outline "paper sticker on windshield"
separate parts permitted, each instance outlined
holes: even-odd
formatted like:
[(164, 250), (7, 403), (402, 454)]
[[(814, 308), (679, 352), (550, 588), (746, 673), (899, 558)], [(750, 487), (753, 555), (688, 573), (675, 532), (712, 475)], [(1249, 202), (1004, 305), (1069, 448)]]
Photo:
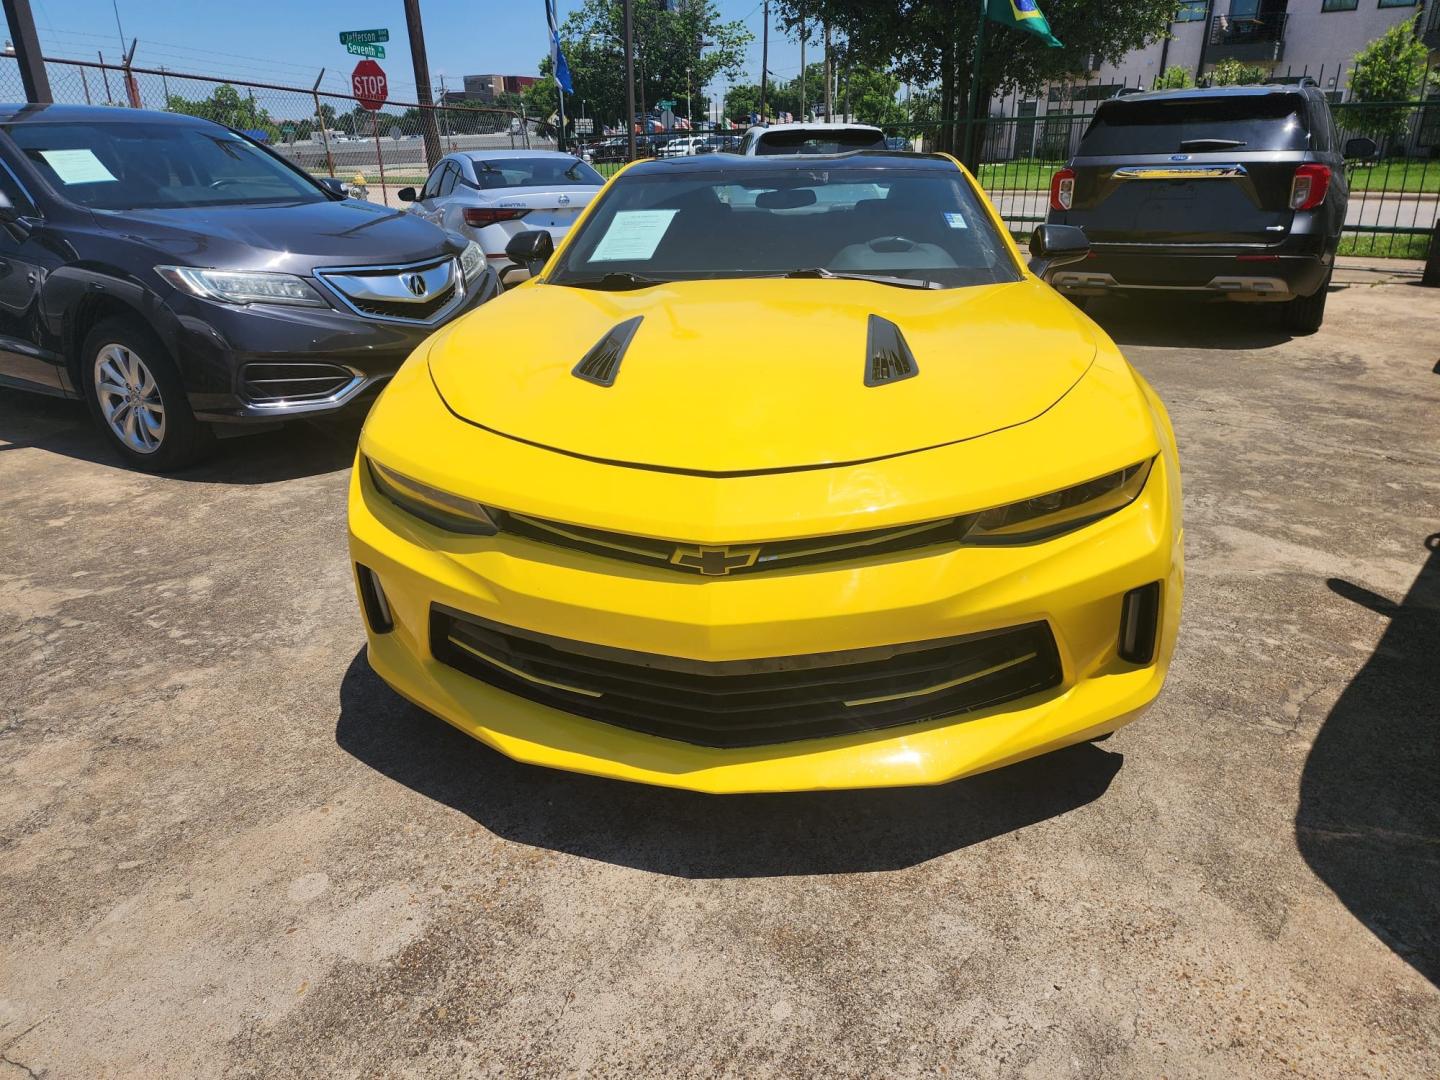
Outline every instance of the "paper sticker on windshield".
[(945, 212), (944, 217), (949, 227), (953, 229), (967, 229), (968, 226), (962, 214), (957, 212)]
[(590, 261), (644, 261), (652, 257), (677, 212), (676, 210), (657, 210), (653, 211), (621, 211), (616, 213), (607, 231), (590, 257)]
[(116, 182), (116, 178), (90, 149), (66, 149), (61, 150), (40, 150), (40, 154), (62, 182), (67, 185), (103, 182)]

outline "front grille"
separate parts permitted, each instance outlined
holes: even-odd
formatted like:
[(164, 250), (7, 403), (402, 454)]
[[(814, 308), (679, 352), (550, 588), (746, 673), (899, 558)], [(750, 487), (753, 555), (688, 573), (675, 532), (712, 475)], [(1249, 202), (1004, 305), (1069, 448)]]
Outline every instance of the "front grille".
[(848, 734), (948, 717), (1013, 700), (1061, 685), (1062, 669), (1052, 634), (1044, 621), (981, 635), (884, 647), (756, 660), (707, 662), (623, 650), (522, 631), (434, 604), (430, 619), (431, 651), (437, 660), (505, 691), (572, 713), (638, 732), (711, 747), (744, 747)]
[(456, 287), (452, 284), (437, 295), (421, 303), (413, 303), (397, 301), (386, 301), (348, 297), (349, 302), (357, 309), (365, 314), (387, 318), (423, 321), (432, 317), (447, 305), (455, 297)]
[(957, 543), (972, 523), (973, 515), (829, 536), (746, 545), (706, 545), (681, 543), (572, 525), (495, 509), (492, 513), (502, 531), (531, 540), (680, 572), (713, 576), (722, 576), (784, 569)]
[(268, 404), (322, 400), (333, 396), (348, 386), (357, 376), (349, 369), (335, 364), (314, 362), (258, 362), (245, 365), (241, 372), (241, 392), (247, 400), (256, 404)]

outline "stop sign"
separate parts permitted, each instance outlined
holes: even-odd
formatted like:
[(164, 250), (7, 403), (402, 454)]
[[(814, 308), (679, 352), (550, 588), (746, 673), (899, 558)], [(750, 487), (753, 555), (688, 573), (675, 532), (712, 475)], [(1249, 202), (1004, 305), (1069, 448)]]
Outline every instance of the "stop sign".
[(352, 73), (352, 82), (353, 94), (363, 108), (372, 111), (378, 111), (386, 102), (388, 95), (388, 84), (384, 71), (373, 59), (363, 59), (357, 64)]

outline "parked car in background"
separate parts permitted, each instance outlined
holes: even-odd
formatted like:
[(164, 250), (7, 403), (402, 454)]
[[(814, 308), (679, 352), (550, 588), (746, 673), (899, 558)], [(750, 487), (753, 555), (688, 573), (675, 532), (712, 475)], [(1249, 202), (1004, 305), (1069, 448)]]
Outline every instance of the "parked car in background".
[(171, 113), (68, 105), (2, 105), (0, 109), (0, 384), (84, 399), (111, 445), (131, 465), (155, 472), (181, 467), (199, 458), (213, 441), (213, 426), (262, 423), (337, 411), (370, 397), (435, 327), (494, 296), (500, 287), (479, 246), (404, 213), (342, 197), (339, 181), (317, 181), (249, 138), (209, 121)]
[(520, 269), (504, 253), (510, 236), (525, 230), (546, 230), (558, 242), (605, 181), (593, 167), (569, 154), (551, 151), (501, 150), (457, 152), (444, 157), (433, 169), (422, 190), (403, 188), (397, 197), (412, 204), (410, 212), (478, 242), (503, 281)]
[(704, 136), (687, 136), (681, 135), (670, 139), (659, 148), (657, 156), (661, 158), (692, 156), (700, 152), (702, 147), (707, 145), (708, 139)]
[(788, 123), (752, 127), (745, 133), (738, 152), (748, 155), (834, 154), (857, 150), (886, 150), (885, 138), (882, 130), (871, 125), (844, 123)]
[(1370, 139), (1353, 139), (1342, 147), (1327, 100), (1316, 86), (1270, 85), (1152, 92), (1114, 98), (1100, 104), (1073, 157), (1052, 179), (1048, 222), (1082, 227), (1093, 245), (1087, 262), (1056, 270), (1050, 282), (1082, 305), (1086, 298), (1111, 293), (1145, 295), (1155, 290), (1233, 300), (1283, 302), (1286, 325), (1294, 333), (1312, 333), (1320, 327), (1348, 200), (1344, 158), (1372, 156), (1376, 146)]

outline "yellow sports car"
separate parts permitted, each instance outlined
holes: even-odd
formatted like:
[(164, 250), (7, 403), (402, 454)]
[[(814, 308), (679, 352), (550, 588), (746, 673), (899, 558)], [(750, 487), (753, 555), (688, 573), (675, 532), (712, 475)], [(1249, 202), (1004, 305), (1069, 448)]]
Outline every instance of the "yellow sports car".
[[(1181, 474), (1164, 405), (1103, 332), (1030, 270), (972, 178), (950, 157), (864, 152), (802, 157), (703, 156), (631, 165), (613, 178), (554, 252), (547, 232), (519, 233), (508, 254), (532, 268), (531, 280), (433, 335), (396, 374), (365, 423), (350, 492), (351, 551), (374, 670), (401, 695), (516, 760), (615, 778), (720, 793), (941, 783), (1109, 733), (1136, 717), (1159, 693), (1176, 640), (1182, 589)], [(1041, 226), (1030, 255), (1051, 264), (1085, 255), (1084, 235), (1064, 226)]]

